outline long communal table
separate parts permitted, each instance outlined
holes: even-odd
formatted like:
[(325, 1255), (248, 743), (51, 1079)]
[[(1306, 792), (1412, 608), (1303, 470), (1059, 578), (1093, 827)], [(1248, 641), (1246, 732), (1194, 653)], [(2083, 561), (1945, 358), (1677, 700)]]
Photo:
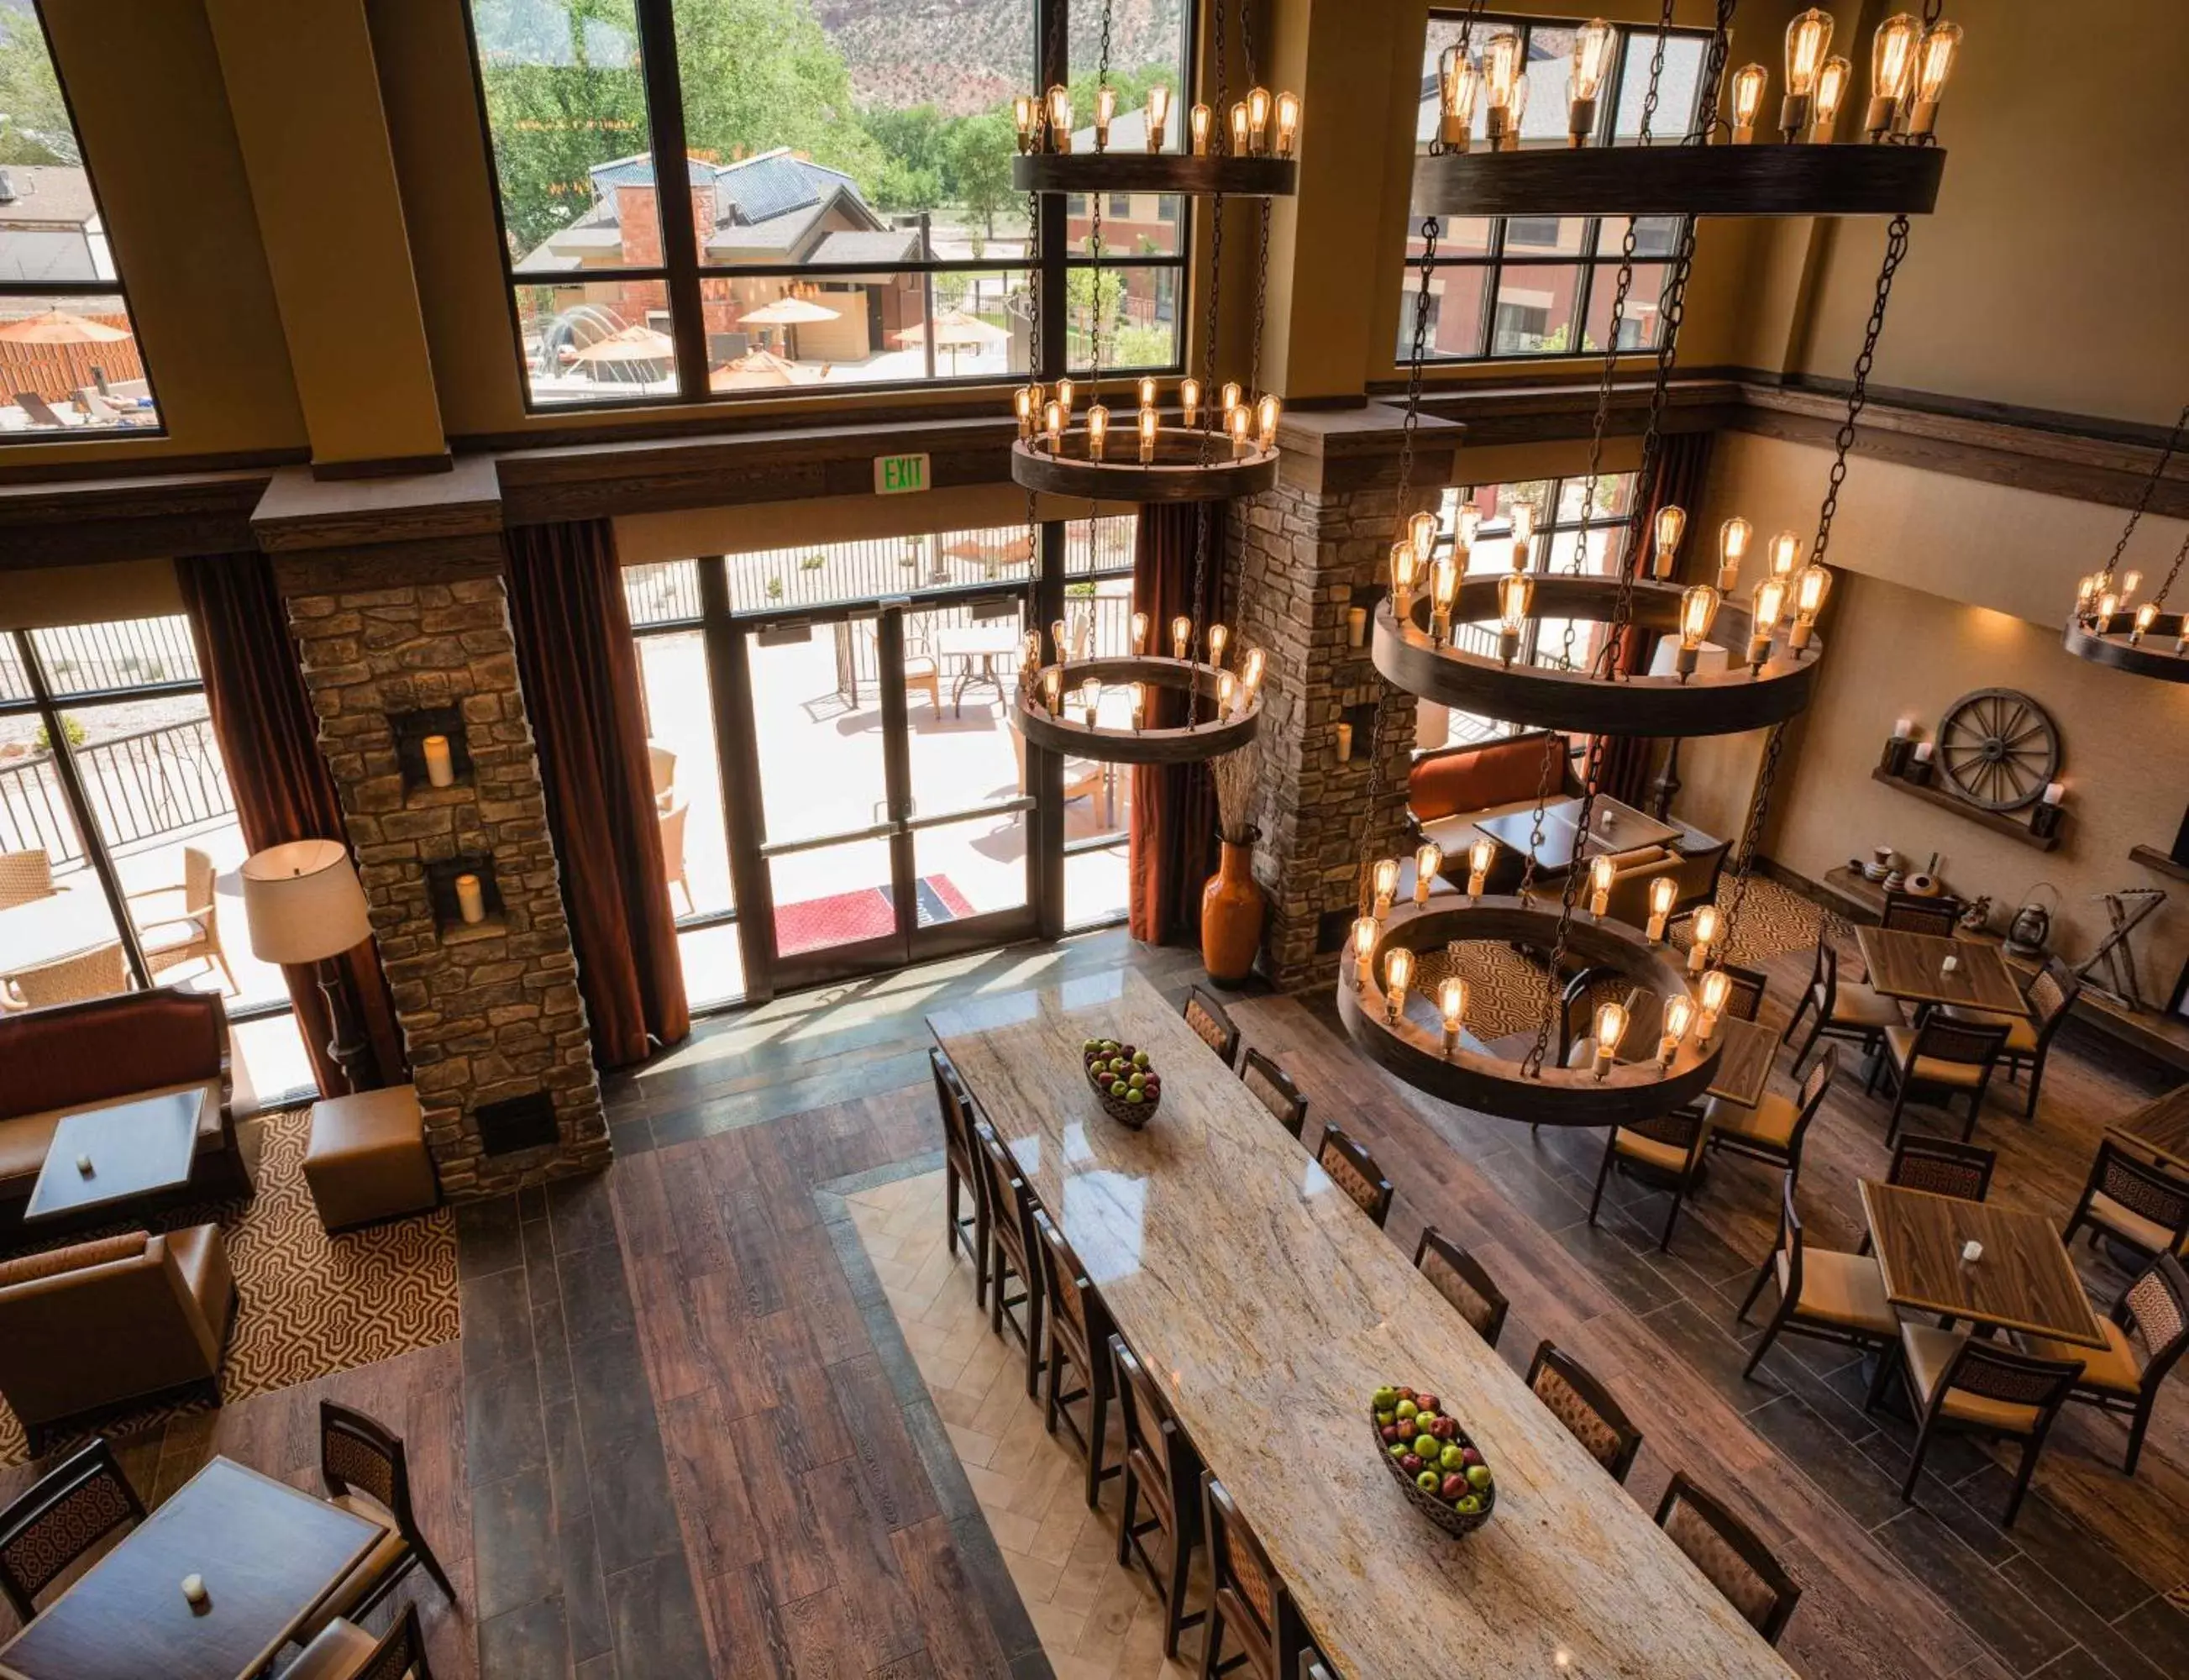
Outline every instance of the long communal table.
[[(1126, 970), (970, 1004), (931, 1015), (930, 1027), (1085, 1266), (1125, 1337), (1163, 1384), (1183, 1428), (1242, 1507), (1328, 1656), (1352, 1680), (1426, 1680), (1445, 1675), (1755, 1677), (1788, 1674), (1788, 1667), (1524, 1386), (1140, 977)], [(1376, 1453), (1367, 1405), (1379, 1383), (1432, 1389), (1478, 1441), (1498, 1478), (1495, 1517), (1466, 1541), (1447, 1538), (1411, 1509)], [(1144, 1133), (1130, 1133), (1101, 1115), (1081, 1071), (1084, 1040), (1125, 1039), (1148, 1051), (1164, 1083), (1160, 1113)]]

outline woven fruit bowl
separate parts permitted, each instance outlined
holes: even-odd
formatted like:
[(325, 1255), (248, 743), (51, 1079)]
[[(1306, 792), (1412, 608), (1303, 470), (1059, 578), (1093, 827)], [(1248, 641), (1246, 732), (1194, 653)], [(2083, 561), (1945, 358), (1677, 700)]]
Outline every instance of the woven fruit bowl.
[[(1378, 1455), (1415, 1507), (1445, 1532), (1462, 1538), (1483, 1525), (1496, 1507), (1496, 1486), (1490, 1470), (1468, 1435), (1453, 1420), (1437, 1411), (1437, 1398), (1404, 1386), (1380, 1389), (1372, 1399), (1370, 1414)], [(1434, 1478), (1434, 1489), (1424, 1484), (1426, 1478)], [(1425, 1453), (1421, 1449), (1426, 1442), (1434, 1451)]]
[(1162, 1098), (1162, 1080), (1151, 1066), (1146, 1053), (1128, 1044), (1107, 1038), (1087, 1040), (1083, 1047), (1083, 1062), (1089, 1082), (1106, 1114), (1130, 1129), (1140, 1130), (1152, 1118)]

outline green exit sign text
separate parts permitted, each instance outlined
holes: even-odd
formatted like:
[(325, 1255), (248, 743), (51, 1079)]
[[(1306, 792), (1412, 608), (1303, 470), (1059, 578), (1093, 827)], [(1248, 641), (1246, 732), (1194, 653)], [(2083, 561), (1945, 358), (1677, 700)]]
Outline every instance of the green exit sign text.
[(920, 453), (874, 457), (874, 488), (877, 495), (923, 492), (930, 488), (929, 454)]

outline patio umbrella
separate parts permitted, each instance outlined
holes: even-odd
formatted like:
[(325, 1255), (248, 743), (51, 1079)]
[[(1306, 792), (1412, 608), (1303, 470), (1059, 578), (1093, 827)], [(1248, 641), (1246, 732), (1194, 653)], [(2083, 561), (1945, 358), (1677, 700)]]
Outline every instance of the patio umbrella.
[(632, 325), (589, 343), (574, 354), (574, 361), (596, 365), (671, 360), (674, 355), (674, 343), (667, 335), (642, 325)]
[(710, 381), (710, 388), (716, 391), (778, 387), (812, 382), (812, 374), (764, 348), (755, 349), (712, 370)]
[(744, 314), (739, 319), (739, 325), (783, 326), (785, 348), (795, 355), (795, 341), (789, 330), (798, 325), (840, 319), (840, 312), (797, 297), (783, 296), (761, 308)]
[[(957, 356), (962, 349), (977, 350), (1009, 342), (1010, 332), (955, 307), (936, 314), (932, 322), (936, 348), (950, 353), (952, 376), (957, 373)], [(901, 345), (909, 348), (925, 342), (929, 323), (918, 323), (892, 335)]]
[(99, 343), (125, 341), (134, 337), (131, 331), (106, 325), (54, 307), (36, 314), (0, 325), (0, 341), (21, 343), (60, 345)]

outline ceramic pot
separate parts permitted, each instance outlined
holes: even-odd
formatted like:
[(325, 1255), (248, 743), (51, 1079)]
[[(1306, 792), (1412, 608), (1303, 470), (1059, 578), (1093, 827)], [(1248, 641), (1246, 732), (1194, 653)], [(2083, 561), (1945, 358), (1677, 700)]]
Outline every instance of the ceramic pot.
[(1221, 984), (1237, 985), (1247, 979), (1259, 951), (1264, 913), (1264, 898), (1252, 871), (1252, 840), (1242, 843), (1222, 842), (1219, 870), (1207, 880), (1202, 896), (1202, 942), (1204, 965), (1211, 979)]

